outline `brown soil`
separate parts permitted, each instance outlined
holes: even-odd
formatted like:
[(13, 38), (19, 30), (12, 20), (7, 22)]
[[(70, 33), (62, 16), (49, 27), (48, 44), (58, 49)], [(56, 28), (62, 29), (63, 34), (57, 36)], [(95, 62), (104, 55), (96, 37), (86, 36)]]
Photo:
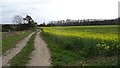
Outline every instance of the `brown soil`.
[(32, 59), (28, 62), (29, 63), (25, 65), (29, 66), (50, 66), (51, 64), (49, 63), (51, 63), (50, 59), (50, 55), (49, 50), (47, 47), (46, 43), (44, 41), (40, 36), (40, 32), (39, 31), (36, 35), (35, 39), (35, 43), (34, 44), (35, 48), (30, 58)]

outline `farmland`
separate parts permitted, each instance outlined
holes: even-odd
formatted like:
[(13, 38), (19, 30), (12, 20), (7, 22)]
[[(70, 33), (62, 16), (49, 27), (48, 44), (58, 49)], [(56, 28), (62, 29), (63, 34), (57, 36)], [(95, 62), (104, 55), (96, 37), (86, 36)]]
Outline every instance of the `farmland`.
[(34, 41), (36, 33), (34, 33), (27, 43), (25, 47), (10, 61), (11, 66), (24, 66), (29, 60), (29, 56), (32, 52), (34, 50), (34, 46), (32, 45), (34, 45)]
[(31, 31), (25, 32), (27, 31), (23, 31), (21, 32), (3, 32), (2, 35), (2, 52), (3, 54), (8, 50), (16, 46), (14, 45), (16, 44), (22, 39), (31, 33)]
[[(14, 67), (19, 66), (28, 66), (28, 65), (30, 66), (35, 65), (37, 66), (46, 65), (50, 66), (50, 60), (51, 62), (50, 57), (49, 50), (47, 49), (47, 45), (42, 39), (40, 35), (40, 31), (18, 31), (16, 32), (3, 32), (2, 35), (3, 33), (2, 39), (3, 37), (2, 42), (3, 42), (2, 49), (3, 53), (4, 54), (0, 55), (1, 58), (2, 56), (2, 66), (5, 67), (3, 66), (7, 66), (9, 65), (13, 67), (16, 66)], [(38, 60), (38, 62), (35, 61)], [(44, 64), (43, 62), (44, 60)], [(41, 57), (42, 56), (44, 57)]]
[[(71, 26), (63, 27), (65, 26), (57, 27), (42, 27), (43, 30), (41, 36), (42, 34), (42, 37), (46, 42), (51, 51), (52, 63), (54, 65), (69, 65), (67, 66), (76, 65), (83, 65), (81, 66), (87, 65), (85, 66), (94, 65), (117, 65), (118, 61), (117, 57), (119, 52), (120, 46), (120, 44), (118, 40), (118, 34), (119, 36), (118, 29), (118, 25), (105, 25), (103, 26)], [(91, 62), (93, 63), (90, 63)]]

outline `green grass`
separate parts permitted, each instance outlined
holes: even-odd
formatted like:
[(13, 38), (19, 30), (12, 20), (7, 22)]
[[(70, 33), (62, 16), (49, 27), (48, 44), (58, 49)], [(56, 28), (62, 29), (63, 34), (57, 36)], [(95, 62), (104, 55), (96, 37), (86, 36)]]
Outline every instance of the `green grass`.
[(0, 41), (0, 56), (2, 53), (2, 41)]
[(52, 62), (52, 65), (55, 66), (63, 66), (73, 63), (73, 62), (79, 60), (77, 59), (82, 59), (85, 58), (81, 56), (78, 52), (66, 50), (60, 46), (60, 45), (55, 43), (53, 39), (52, 41), (52, 35), (51, 37), (47, 37), (49, 36), (43, 33), (41, 33), (42, 38), (45, 40), (48, 45), (49, 49), (50, 47), (51, 52), (51, 56), (52, 60), (51, 58)]
[[(10, 63), (11, 66), (25, 66), (25, 64), (31, 59), (29, 58), (31, 54), (34, 49), (34, 38), (35, 40), (36, 33), (34, 33), (29, 40), (24, 48), (11, 60)], [(36, 60), (36, 62), (37, 62), (37, 61)]]
[(80, 66), (78, 65), (83, 66), (113, 66), (117, 65), (116, 60), (117, 62), (117, 57), (115, 56), (111, 57), (102, 57), (90, 58), (79, 60), (72, 64), (69, 65), (74, 66)]
[[(116, 65), (116, 61), (117, 62), (115, 55), (116, 57), (118, 53), (117, 53), (120, 46), (120, 44), (118, 40), (118, 26), (114, 25), (108, 25), (104, 26), (76, 26), (58, 27), (42, 27), (43, 30), (41, 35), (48, 45), (50, 47), (52, 56), (52, 64), (56, 66), (67, 65), (76, 64), (76, 62), (84, 61), (82, 59), (86, 60), (87, 58), (89, 62), (93, 62), (92, 64), (88, 63), (87, 65), (89, 65), (93, 66), (94, 64), (99, 66), (100, 65)], [(101, 64), (104, 62), (106, 62), (107, 61), (103, 59), (103, 61), (99, 63), (94, 63), (94, 60), (90, 60), (92, 59), (93, 56), (99, 60), (102, 56), (102, 58), (111, 57), (115, 60), (111, 61), (109, 61), (105, 64)], [(100, 44), (99, 45), (99, 46), (96, 45)], [(110, 48), (105, 48), (108, 47)]]
[(2, 38), (3, 36), (2, 41), (2, 54), (3, 54), (8, 50), (17, 46), (14, 45), (16, 44), (21, 40), (31, 33), (31, 31), (26, 32), (26, 31), (23, 32), (19, 32), (14, 34), (14, 33), (6, 37), (4, 37), (5, 34), (3, 32)]

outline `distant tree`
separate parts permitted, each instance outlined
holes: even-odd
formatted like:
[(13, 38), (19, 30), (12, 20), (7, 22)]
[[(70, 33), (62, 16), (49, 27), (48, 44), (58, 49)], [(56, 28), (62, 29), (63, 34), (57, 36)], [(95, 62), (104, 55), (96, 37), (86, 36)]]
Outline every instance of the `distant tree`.
[(32, 20), (31, 16), (27, 15), (26, 18), (22, 18), (27, 21), (30, 28), (33, 28), (35, 23), (33, 19)]
[(37, 27), (37, 22), (34, 21), (31, 16), (27, 15), (25, 16), (27, 17), (23, 18), (24, 22), (26, 21), (28, 25), (28, 28), (31, 29), (36, 29)]
[(45, 26), (45, 22), (43, 22), (44, 27)]
[(120, 18), (116, 18), (118, 19), (107, 19), (109, 20), (105, 19), (104, 20), (102, 19), (90, 19), (76, 20), (66, 19), (66, 21), (64, 20), (52, 21), (47, 24), (47, 26), (82, 26), (95, 25), (115, 25), (120, 24)]
[(22, 16), (18, 15), (15, 15), (13, 18), (13, 23), (20, 24), (22, 24), (23, 20)]
[(12, 28), (13, 26), (15, 30), (21, 30), (23, 28), (21, 28), (23, 21), (23, 20), (22, 16), (18, 15), (15, 15), (13, 18), (13, 23), (18, 25), (13, 25)]

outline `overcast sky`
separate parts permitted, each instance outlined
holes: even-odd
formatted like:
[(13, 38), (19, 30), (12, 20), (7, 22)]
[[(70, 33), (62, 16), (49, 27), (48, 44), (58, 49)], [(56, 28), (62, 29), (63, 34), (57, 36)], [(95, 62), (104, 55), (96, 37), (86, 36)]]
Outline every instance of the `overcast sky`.
[(2, 1), (0, 5), (0, 12), (3, 12), (1, 13), (0, 14), (0, 20), (2, 20), (2, 23), (12, 23), (12, 18), (13, 20), (14, 15), (22, 15), (20, 16), (25, 17), (26, 15), (30, 15), (36, 22), (41, 23), (50, 21), (54, 20), (58, 20), (73, 19), (77, 19), (75, 20), (80, 19), (113, 19), (118, 17), (118, 4), (119, 0), (2, 0)]

